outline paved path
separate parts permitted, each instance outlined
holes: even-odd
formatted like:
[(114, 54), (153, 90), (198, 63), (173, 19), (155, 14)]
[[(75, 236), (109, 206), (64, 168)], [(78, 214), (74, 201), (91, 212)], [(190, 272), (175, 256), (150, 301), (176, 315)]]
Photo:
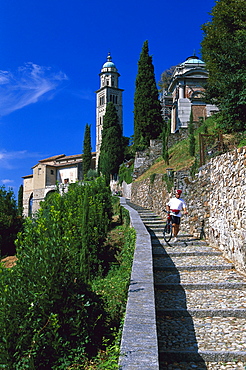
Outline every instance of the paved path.
[[(226, 260), (219, 251), (208, 246), (205, 241), (195, 240), (191, 236), (180, 233), (177, 244), (166, 245), (162, 236), (163, 221), (151, 211), (143, 209), (128, 202), (128, 204), (136, 210), (150, 233), (153, 257), (153, 274), (155, 293), (156, 317), (159, 357), (159, 370), (224, 370), (246, 370), (246, 278), (234, 269), (233, 264)], [(129, 369), (142, 368), (129, 365), (125, 368)], [(144, 368), (152, 369), (150, 363)]]
[(160, 370), (186, 370), (195, 369), (203, 370), (207, 369), (212, 370), (246, 370), (246, 278), (235, 270), (233, 264), (226, 260), (219, 251), (209, 247), (205, 241), (196, 240), (188, 235), (180, 234), (177, 242), (167, 246), (162, 236), (163, 221), (152, 212), (138, 208), (140, 216), (150, 233), (152, 242), (155, 291)]

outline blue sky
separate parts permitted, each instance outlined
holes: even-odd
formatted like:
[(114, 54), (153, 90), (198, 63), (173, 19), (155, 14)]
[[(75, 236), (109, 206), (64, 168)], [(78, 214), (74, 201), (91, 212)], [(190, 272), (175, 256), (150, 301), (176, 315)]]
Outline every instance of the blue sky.
[(157, 83), (163, 71), (182, 62), (195, 52), (200, 57), (200, 43), (203, 36), (200, 25), (210, 20), (209, 13), (215, 4), (215, 0), (178, 0), (174, 2), (162, 0), (89, 1), (81, 0), (1, 0), (0, 28), (0, 185), (13, 188), (16, 195), (22, 182), (22, 176), (32, 174), (32, 168), (40, 159), (59, 154), (71, 155), (81, 153), (86, 122), (91, 125), (93, 151), (95, 147), (95, 92), (99, 87), (99, 74), (109, 51), (120, 74), (119, 87), (123, 89), (123, 118), (124, 136), (133, 135), (133, 102), (138, 60), (144, 40), (149, 40), (149, 50), (153, 60)]

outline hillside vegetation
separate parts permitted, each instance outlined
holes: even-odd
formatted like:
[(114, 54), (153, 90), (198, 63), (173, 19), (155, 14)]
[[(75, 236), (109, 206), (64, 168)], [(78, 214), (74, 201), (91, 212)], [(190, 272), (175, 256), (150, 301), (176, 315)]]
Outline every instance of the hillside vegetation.
[(215, 156), (238, 147), (246, 145), (246, 132), (227, 134), (222, 133), (223, 139), (223, 147), (222, 151), (218, 151), (217, 144), (217, 140), (220, 131), (218, 125), (219, 118), (215, 115), (214, 115), (202, 123), (194, 132), (195, 140), (195, 156), (191, 156), (189, 152), (189, 138), (180, 141), (173, 145), (168, 151), (169, 157), (169, 164), (166, 163), (161, 156), (157, 158), (154, 164), (143, 174), (135, 181), (140, 181), (154, 174), (166, 174), (166, 169), (170, 168), (174, 171), (188, 170), (193, 168), (198, 170), (200, 162), (199, 134), (204, 134), (213, 135), (207, 144), (207, 149), (212, 151), (211, 155), (207, 157), (207, 161), (214, 156)]
[(35, 369), (99, 369), (110, 369), (117, 368), (118, 350), (117, 336), (125, 309), (135, 241), (135, 233), (129, 226), (129, 215), (120, 208), (118, 198), (113, 198), (109, 189), (102, 178), (83, 184), (70, 184), (68, 192), (61, 195), (57, 192), (51, 195), (42, 205), (35, 217), (25, 219), (23, 231), (18, 234), (16, 258), (12, 267), (0, 264), (0, 369), (12, 370)]

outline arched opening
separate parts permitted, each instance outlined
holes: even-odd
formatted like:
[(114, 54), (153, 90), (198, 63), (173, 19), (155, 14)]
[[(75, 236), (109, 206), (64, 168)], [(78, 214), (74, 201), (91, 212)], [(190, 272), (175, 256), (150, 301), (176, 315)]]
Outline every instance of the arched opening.
[(28, 217), (31, 217), (32, 216), (33, 202), (33, 192), (30, 196), (28, 204)]
[(48, 192), (47, 193), (45, 196), (45, 200), (47, 200), (50, 196), (56, 192), (56, 190), (51, 190)]

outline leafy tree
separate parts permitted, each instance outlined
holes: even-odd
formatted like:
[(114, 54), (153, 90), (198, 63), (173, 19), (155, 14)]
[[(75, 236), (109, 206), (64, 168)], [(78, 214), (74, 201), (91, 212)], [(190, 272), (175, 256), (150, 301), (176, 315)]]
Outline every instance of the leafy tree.
[(176, 67), (177, 66), (171, 66), (170, 68), (166, 70), (161, 74), (161, 78), (159, 82), (158, 83), (159, 88), (160, 86), (160, 91), (164, 90), (167, 91), (170, 83), (171, 82), (171, 78), (174, 71)]
[(189, 152), (191, 156), (195, 156), (195, 141), (194, 130), (193, 113), (191, 109), (189, 124), (188, 125), (189, 141)]
[(83, 148), (83, 172), (84, 176), (87, 176), (88, 171), (91, 169), (91, 163), (92, 157), (91, 150), (92, 152), (91, 141), (91, 136), (90, 125), (86, 124), (84, 137)]
[(238, 131), (246, 129), (246, 75), (245, 71), (246, 55), (246, 4), (245, 0), (218, 0), (211, 13), (213, 19), (202, 26), (204, 33), (204, 38), (202, 42), (202, 56), (209, 71), (207, 94), (210, 100), (219, 106), (221, 110), (222, 119), (220, 125), (224, 131)]
[(13, 191), (11, 189), (7, 190), (2, 185), (0, 188), (0, 251), (1, 256), (10, 255), (15, 255), (15, 247), (14, 242), (16, 238), (17, 234), (20, 230), (21, 226), (21, 220), (18, 215), (18, 211)]
[(161, 113), (161, 105), (158, 96), (158, 91), (156, 85), (154, 71), (154, 67), (152, 61), (152, 56), (149, 56), (148, 41), (145, 41), (143, 45), (138, 64), (138, 73), (136, 79), (136, 86), (134, 100), (134, 143), (136, 147), (142, 146), (144, 148), (148, 147), (150, 139), (156, 139), (161, 134), (163, 126), (163, 121)]
[(102, 141), (100, 149), (99, 166), (100, 171), (106, 178), (108, 185), (110, 180), (110, 175), (118, 174), (120, 164), (123, 162), (123, 143), (121, 126), (120, 126), (116, 109), (113, 103), (109, 102), (107, 105), (105, 115), (104, 114), (102, 137)]

